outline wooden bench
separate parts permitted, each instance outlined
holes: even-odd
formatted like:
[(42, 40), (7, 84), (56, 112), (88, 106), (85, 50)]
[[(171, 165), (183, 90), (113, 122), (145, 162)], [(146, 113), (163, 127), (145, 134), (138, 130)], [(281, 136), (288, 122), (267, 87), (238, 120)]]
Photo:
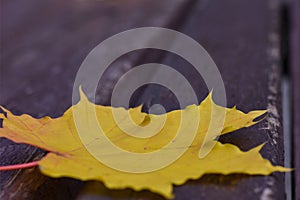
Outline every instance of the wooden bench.
[(293, 131), (293, 156), (294, 154), (293, 161), (293, 165), (295, 169), (293, 176), (294, 176), (294, 188), (293, 197), (298, 200), (300, 197), (300, 139), (300, 103), (299, 105), (300, 99), (300, 93), (299, 86), (300, 82), (299, 78), (300, 72), (300, 18), (300, 2), (295, 0), (292, 4), (293, 8), (290, 15), (291, 19), (290, 47), (291, 53), (290, 60), (292, 77), (293, 105), (293, 127), (292, 125)]
[[(267, 141), (267, 143), (260, 153), (274, 164), (284, 165), (284, 145), (281, 104), (282, 99), (281, 92), (282, 65), (281, 48), (281, 1), (241, 0), (198, 0), (168, 0), (164, 1), (138, 0), (88, 1), (71, 1), (49, 0), (36, 2), (32, 0), (25, 1), (3, 0), (1, 4), (1, 45), (0, 104), (18, 114), (27, 113), (36, 117), (48, 115), (54, 117), (60, 116), (72, 104), (72, 90), (76, 74), (85, 56), (100, 42), (113, 35), (129, 29), (147, 26), (165, 27), (180, 31), (196, 40), (207, 50), (218, 66), (225, 84), (228, 107), (235, 105), (243, 111), (268, 108), (270, 111), (264, 121), (252, 127), (240, 130), (220, 138), (222, 142), (235, 144), (243, 150), (247, 150)], [(117, 191), (108, 190), (101, 183), (91, 182), (83, 182), (69, 178), (54, 179), (46, 177), (35, 168), (31, 169), (3, 172), (0, 175), (0, 199), (161, 199), (161, 197), (146, 191), (134, 192), (129, 189)], [(238, 174), (227, 175), (209, 174), (196, 181), (191, 181), (175, 188), (175, 199), (285, 199), (286, 193), (291, 192), (285, 190), (284, 173), (274, 173), (269, 176), (250, 176)], [(195, 74), (191, 65), (183, 59), (173, 54), (161, 51), (148, 49), (132, 52), (121, 57), (111, 65), (100, 81), (96, 104), (109, 105), (113, 87), (122, 75), (137, 65), (154, 62), (168, 65), (182, 73), (190, 82), (201, 102), (207, 94), (208, 90), (201, 76)], [(145, 112), (152, 104), (161, 103), (168, 111), (180, 108), (176, 99), (168, 89), (153, 84), (139, 89), (131, 99), (130, 106), (144, 104)], [(27, 162), (41, 158), (46, 152), (24, 144), (15, 144), (5, 139), (0, 139), (0, 166)], [(294, 69), (299, 71), (296, 66), (299, 61), (295, 59)]]

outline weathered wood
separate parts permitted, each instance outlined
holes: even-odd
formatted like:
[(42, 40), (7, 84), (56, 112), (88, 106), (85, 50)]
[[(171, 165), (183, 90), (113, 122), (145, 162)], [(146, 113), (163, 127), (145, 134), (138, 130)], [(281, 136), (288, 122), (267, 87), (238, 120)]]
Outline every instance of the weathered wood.
[[(227, 93), (228, 106), (236, 105), (240, 110), (247, 111), (255, 109), (270, 109), (265, 121), (247, 129), (243, 129), (222, 137), (221, 141), (236, 144), (243, 150), (247, 150), (263, 142), (267, 142), (261, 153), (274, 164), (283, 165), (283, 139), (281, 121), (281, 110), (280, 77), (281, 79), (279, 20), (279, 1), (246, 1), (232, 0), (228, 1), (216, 0), (198, 2), (192, 11), (188, 20), (180, 31), (189, 35), (205, 47), (217, 64), (223, 77)], [(175, 199), (285, 199), (284, 174), (274, 173), (269, 176), (250, 176), (237, 174), (228, 176), (220, 175), (207, 175), (196, 181), (190, 181), (184, 185), (175, 187)], [(180, 107), (176, 98), (168, 89), (155, 85), (150, 85), (139, 90), (131, 101), (131, 107), (143, 103), (145, 111), (154, 104), (160, 103), (169, 111)], [(90, 183), (77, 199), (101, 199), (117, 197), (123, 199), (161, 199), (160, 196), (144, 191), (134, 193), (130, 190), (119, 192), (107, 190), (100, 183)], [(181, 72), (190, 82), (195, 90), (200, 102), (207, 95), (208, 91), (201, 77), (197, 75), (190, 64), (177, 56), (170, 54), (160, 62), (170, 66)], [(99, 193), (88, 192), (89, 188)], [(152, 63), (157, 60), (148, 60)]]
[(300, 103), (299, 105), (300, 99), (300, 89), (299, 91), (300, 81), (299, 77), (300, 75), (300, 18), (300, 1), (294, 0), (291, 5), (292, 5), (292, 15), (291, 38), (290, 42), (291, 50), (291, 67), (292, 65), (291, 71), (292, 73), (293, 103), (293, 156), (294, 162), (293, 162), (295, 170), (294, 173), (294, 188), (293, 195), (295, 200), (300, 200), (300, 142)]
[[(158, 2), (133, 0), (119, 1), (58, 1), (29, 2), (1, 1), (1, 55), (0, 104), (11, 110), (16, 114), (27, 113), (36, 117), (40, 117), (48, 115), (53, 117), (60, 116), (71, 104), (73, 82), (77, 71), (84, 58), (93, 47), (108, 37), (125, 30), (132, 28), (144, 26), (156, 26), (177, 27), (184, 18), (185, 9), (190, 6), (192, 1), (179, 0)], [(73, 198), (83, 183), (69, 179), (50, 179), (40, 174), (37, 169), (32, 170), (20, 170), (0, 173), (0, 199), (60, 199)], [(27, 145), (15, 144), (5, 139), (1, 139), (0, 159), (0, 165), (5, 165), (28, 162), (40, 158), (44, 153), (40, 150)], [(118, 74), (128, 67), (124, 64), (120, 65), (104, 78), (107, 79), (103, 82), (113, 83), (119, 76), (109, 76), (113, 74)], [(102, 89), (100, 103), (109, 104), (107, 95), (111, 87)], [(138, 56), (134, 56), (125, 60), (129, 63)]]
[[(268, 108), (270, 110), (265, 121), (253, 127), (237, 131), (221, 138), (221, 142), (228, 142), (236, 144), (243, 150), (247, 150), (263, 142), (268, 142), (260, 153), (274, 164), (283, 165), (283, 139), (281, 121), (281, 106), (280, 85), (281, 71), (280, 60), (279, 9), (279, 1), (243, 1), (233, 0), (227, 1), (213, 0), (205, 2), (198, 2), (184, 28), (179, 30), (194, 38), (205, 47), (217, 64), (222, 75), (226, 88), (229, 107), (237, 104), (238, 108), (245, 111)], [(207, 176), (197, 181), (192, 181), (183, 186), (176, 187), (175, 191), (176, 199), (201, 199), (242, 199), (285, 199), (283, 174), (274, 173), (270, 176), (244, 176), (240, 175), (228, 176)], [(147, 87), (137, 101), (136, 105), (142, 102), (150, 106), (155, 103), (161, 103), (169, 111), (179, 106), (175, 98), (165, 88)], [(201, 101), (208, 92), (200, 77), (195, 76), (189, 65), (181, 59), (171, 56), (165, 59), (163, 63), (173, 67), (185, 75), (192, 85)]]
[[(179, 1), (167, 1), (159, 2), (134, 0), (90, 2), (84, 1), (58, 1), (29, 2), (18, 4), (14, 1), (1, 1), (1, 21), (3, 33), (1, 35), (1, 58), (0, 103), (17, 114), (28, 113), (34, 116), (60, 116), (71, 103), (71, 95), (74, 78), (80, 64), (89, 51), (101, 41), (114, 34), (127, 29), (142, 26), (171, 26), (191, 36), (206, 48), (219, 67), (226, 87), (229, 107), (235, 105), (245, 111), (269, 108), (270, 112), (265, 122), (250, 128), (241, 130), (221, 138), (222, 142), (233, 143), (246, 150), (268, 140), (261, 154), (275, 163), (283, 165), (283, 151), (279, 84), (280, 80), (278, 15), (278, 1), (243, 0), (224, 0), (198, 1), (194, 9), (187, 9), (191, 2)], [(175, 188), (176, 199), (269, 199), (284, 199), (283, 175), (275, 173), (270, 176), (223, 175), (206, 175), (198, 181), (190, 181), (186, 184)], [(2, 198), (52, 199), (73, 198), (82, 183), (69, 179), (50, 179), (43, 176), (36, 170), (21, 170), (23, 171), (2, 173), (0, 186)], [(180, 71), (190, 81), (196, 92), (200, 101), (206, 96), (208, 91), (203, 81), (186, 61), (173, 55), (147, 51), (126, 56), (117, 61), (101, 82), (97, 100), (100, 104), (108, 104), (112, 88), (120, 76), (136, 64), (159, 61)], [(178, 109), (178, 103), (169, 90), (153, 85), (140, 89), (131, 100), (131, 106), (144, 103), (146, 109), (155, 103), (161, 103), (168, 110)], [(151, 199), (162, 199), (158, 195), (145, 191), (136, 193), (131, 190), (117, 191), (108, 190), (100, 183), (92, 184), (92, 189), (88, 186), (80, 194), (78, 199)], [(41, 152), (26, 145), (16, 145), (1, 138), (1, 165), (28, 161), (40, 156)], [(188, 20), (184, 21), (186, 14), (190, 12)], [(99, 194), (92, 195), (97, 189)], [(184, 27), (178, 26), (184, 22)], [(21, 12), (14, 12), (17, 8)]]

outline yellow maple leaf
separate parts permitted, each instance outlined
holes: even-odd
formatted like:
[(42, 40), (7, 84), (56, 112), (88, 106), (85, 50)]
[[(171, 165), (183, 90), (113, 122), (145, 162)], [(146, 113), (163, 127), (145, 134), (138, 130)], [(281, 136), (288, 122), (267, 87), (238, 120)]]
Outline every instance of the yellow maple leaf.
[[(37, 119), (25, 114), (16, 116), (6, 109), (1, 107), (7, 114), (0, 114), (3, 121), (3, 126), (0, 130), (0, 137), (5, 137), (17, 143), (27, 143), (48, 151), (47, 155), (38, 162), (41, 172), (52, 177), (71, 177), (83, 180), (100, 180), (109, 188), (114, 189), (131, 188), (137, 191), (144, 189), (160, 194), (167, 198), (173, 198), (172, 186), (182, 184), (191, 179), (197, 179), (206, 173), (220, 173), (224, 174), (237, 173), (256, 174), (267, 175), (275, 171), (287, 171), (291, 170), (280, 166), (274, 166), (266, 159), (262, 158), (259, 152), (263, 144), (246, 152), (231, 144), (223, 144), (215, 140), (216, 136), (255, 124), (254, 119), (264, 114), (267, 111), (253, 111), (246, 114), (234, 108), (224, 108), (213, 103), (211, 93), (199, 106), (193, 105), (189, 106), (182, 110), (177, 110), (161, 115), (148, 114), (141, 112), (141, 107), (126, 110), (122, 108), (116, 108), (90, 103), (84, 94), (80, 89), (81, 97), (79, 103), (71, 107), (59, 118), (46, 117)], [(219, 119), (223, 111), (225, 119)], [(177, 136), (180, 129), (181, 135)], [(213, 123), (218, 121), (223, 123)]]

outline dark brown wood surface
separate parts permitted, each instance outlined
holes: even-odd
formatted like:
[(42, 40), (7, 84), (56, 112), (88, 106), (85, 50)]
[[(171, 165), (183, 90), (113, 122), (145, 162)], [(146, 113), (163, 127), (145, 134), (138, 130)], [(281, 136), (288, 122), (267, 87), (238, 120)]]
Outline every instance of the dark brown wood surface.
[[(221, 138), (221, 142), (229, 142), (237, 145), (244, 151), (267, 141), (261, 153), (274, 164), (283, 165), (283, 143), (281, 122), (280, 67), (279, 2), (270, 0), (251, 0), (171, 1), (143, 1), (137, 0), (115, 1), (25, 1), (1, 1), (1, 56), (0, 103), (17, 114), (28, 113), (36, 117), (47, 116), (60, 116), (71, 104), (72, 87), (76, 73), (83, 59), (92, 48), (108, 37), (127, 29), (144, 26), (160, 26), (174, 28), (190, 36), (203, 45), (215, 61), (222, 75), (226, 87), (228, 106), (236, 105), (239, 109), (246, 111), (257, 109), (271, 109), (265, 121), (253, 127), (237, 131)], [(75, 199), (121, 199), (161, 199), (161, 197), (146, 191), (136, 193), (131, 190), (117, 191), (110, 191), (100, 183), (87, 183), (77, 196), (77, 193), (84, 183), (70, 179), (52, 179), (42, 176), (36, 169), (0, 173), (0, 199)], [(224, 175), (206, 175), (200, 179), (175, 188), (176, 199), (285, 199), (283, 174), (275, 173), (269, 176)], [(208, 91), (202, 79), (186, 61), (173, 54), (150, 50), (146, 51), (134, 52), (119, 59), (112, 65), (100, 83), (97, 99), (97, 103), (108, 104), (113, 86), (121, 75), (137, 64), (152, 62), (164, 63), (180, 71), (191, 83), (200, 101), (207, 95)], [(155, 84), (139, 89), (131, 101), (131, 106), (143, 103), (145, 111), (154, 103), (160, 103), (168, 110), (178, 109), (178, 103), (170, 91)], [(19, 145), (0, 139), (0, 165), (27, 162), (40, 157), (44, 152), (25, 145)]]
[[(222, 142), (234, 143), (245, 151), (263, 142), (267, 142), (261, 153), (273, 163), (283, 165), (283, 139), (281, 121), (281, 98), (280, 94), (281, 80), (281, 72), (279, 22), (279, 2), (273, 1), (244, 1), (232, 0), (228, 1), (214, 0), (205, 2), (198, 2), (184, 26), (180, 31), (192, 37), (205, 47), (215, 61), (221, 73), (226, 87), (228, 106), (236, 105), (240, 109), (245, 111), (268, 108), (270, 110), (265, 121), (253, 127), (235, 132), (221, 138)], [(175, 187), (175, 196), (179, 199), (261, 199), (267, 198), (274, 199), (285, 199), (283, 174), (274, 173), (270, 176), (257, 176), (249, 177), (241, 175), (224, 176), (220, 175), (206, 176), (197, 181), (191, 181), (183, 186)], [(170, 55), (164, 59), (162, 63), (172, 66), (186, 76), (194, 88), (200, 101), (204, 99), (208, 91), (201, 78), (195, 74), (190, 65), (181, 59)], [(164, 105), (169, 111), (178, 107), (178, 103), (172, 94), (164, 88), (148, 87), (137, 100), (136, 105), (148, 101), (148, 106), (157, 103)]]
[[(133, 0), (127, 1), (62, 1), (58, 0), (41, 2), (31, 1), (1, 1), (1, 38), (0, 42), (1, 48), (1, 55), (0, 104), (11, 110), (16, 114), (27, 113), (36, 117), (40, 117), (48, 115), (53, 117), (61, 115), (72, 104), (72, 88), (76, 73), (85, 56), (99, 43), (108, 37), (128, 29), (143, 26), (155, 26), (176, 27), (180, 25), (193, 1), (185, 1), (179, 0), (158, 2)], [(37, 169), (31, 169), (6, 172), (0, 172), (0, 199), (57, 199), (74, 198), (82, 183), (68, 179), (58, 180), (47, 178), (39, 173)], [(25, 145), (15, 144), (5, 139), (0, 139), (0, 145), (1, 165), (5, 165), (28, 162), (40, 158), (44, 153), (38, 149)], [(110, 86), (122, 73), (127, 66), (124, 62), (119, 62), (117, 67), (106, 78), (103, 82), (109, 87), (102, 89), (100, 103), (108, 104)], [(137, 57), (135, 56), (125, 59), (128, 64)]]
[(293, 163), (295, 168), (294, 177), (294, 199), (300, 200), (300, 103), (299, 105), (300, 99), (300, 88), (299, 90), (300, 82), (299, 78), (300, 74), (300, 1), (294, 0), (292, 6), (292, 15), (291, 26), (292, 24), (291, 31), (292, 29), (290, 42), (291, 50), (292, 79), (293, 85), (292, 83), (293, 91), (293, 131), (293, 146), (294, 152), (293, 157), (294, 161)]

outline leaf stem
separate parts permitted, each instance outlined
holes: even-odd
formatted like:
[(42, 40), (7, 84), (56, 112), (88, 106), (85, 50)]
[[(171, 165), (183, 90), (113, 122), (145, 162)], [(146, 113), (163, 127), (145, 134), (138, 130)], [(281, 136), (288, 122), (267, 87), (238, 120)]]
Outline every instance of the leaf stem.
[(27, 163), (12, 165), (4, 166), (0, 166), (0, 171), (14, 170), (28, 168), (37, 166), (39, 161), (35, 161)]

